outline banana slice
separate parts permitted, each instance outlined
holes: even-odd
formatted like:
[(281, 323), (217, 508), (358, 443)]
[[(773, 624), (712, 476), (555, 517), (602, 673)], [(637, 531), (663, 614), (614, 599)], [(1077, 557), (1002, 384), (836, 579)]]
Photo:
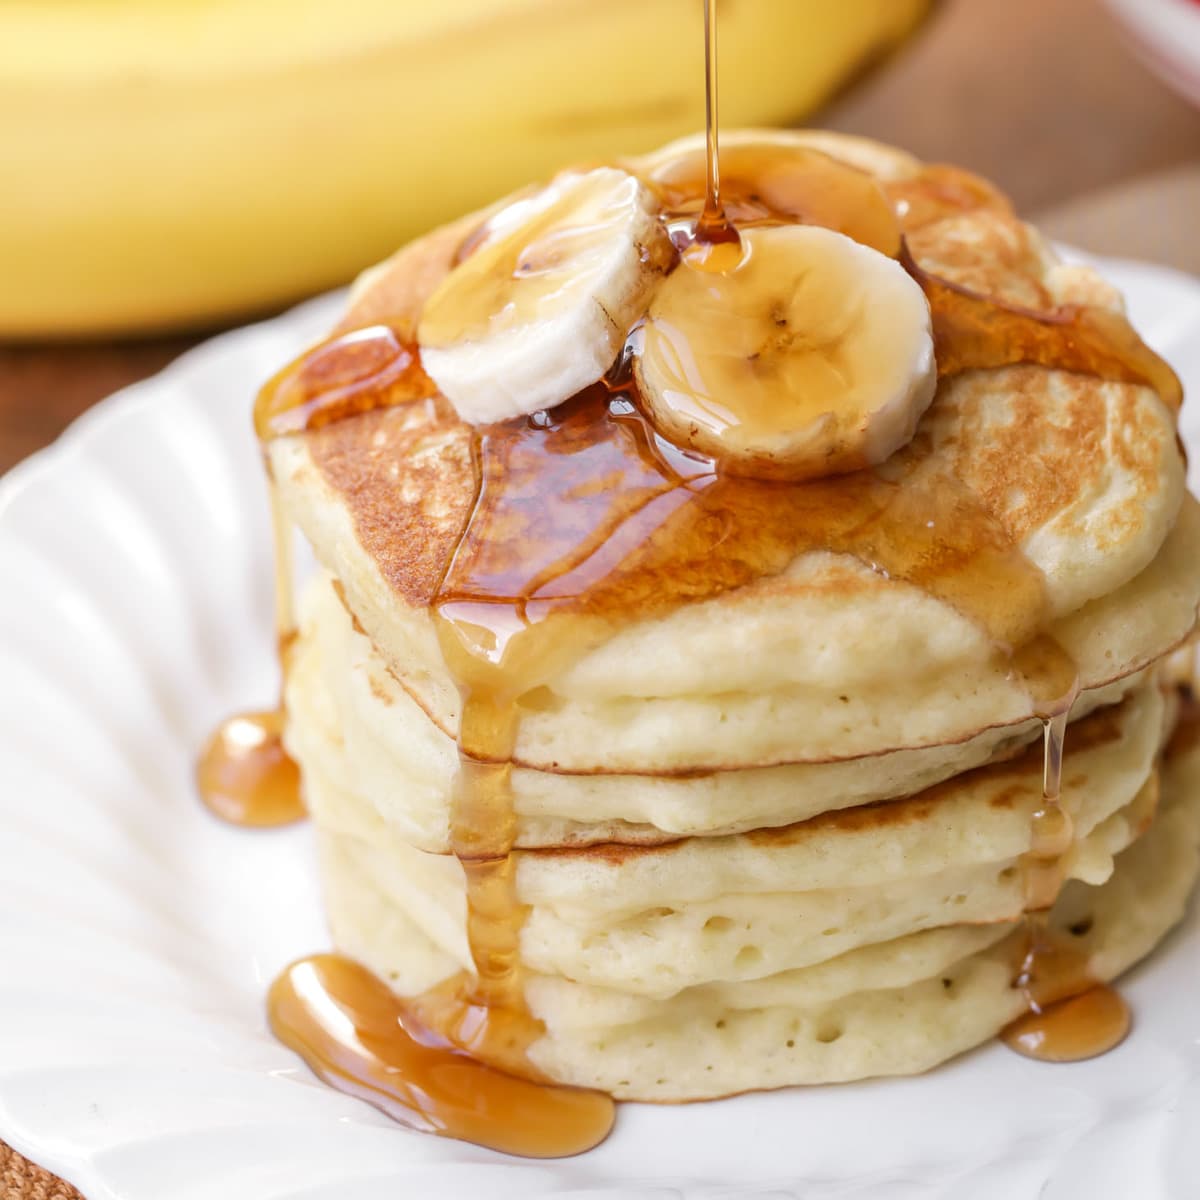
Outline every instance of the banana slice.
[(651, 291), (675, 257), (651, 192), (629, 173), (608, 167), (561, 175), (537, 195), (509, 206), (494, 218), (483, 243), (448, 275), (427, 302), (417, 332), (424, 367), (465, 422), (486, 424), (553, 407), (602, 377), (615, 361), (629, 329), (643, 313)]
[(635, 349), (634, 369), (643, 404), (656, 427), (673, 442), (714, 456), (729, 472), (797, 480), (847, 472), (881, 462), (910, 439), (936, 388), (936, 375), (929, 309), (922, 290), (896, 261), (838, 233), (815, 226), (777, 226), (744, 230), (740, 263), (723, 274), (705, 270), (686, 257), (657, 290)]

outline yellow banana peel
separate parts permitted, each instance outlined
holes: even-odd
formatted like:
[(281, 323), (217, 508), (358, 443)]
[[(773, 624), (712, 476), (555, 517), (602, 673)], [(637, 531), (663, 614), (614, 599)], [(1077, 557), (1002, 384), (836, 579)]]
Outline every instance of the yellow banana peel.
[[(644, 151), (703, 123), (702, 29), (699, 0), (45, 0), (9, 0), (0, 6), (0, 337), (95, 335), (204, 325), (272, 307), (344, 281), (409, 238), (566, 163)], [(926, 9), (929, 0), (735, 0), (720, 11), (721, 124), (776, 124), (794, 120), (823, 99), (865, 59), (902, 37)]]

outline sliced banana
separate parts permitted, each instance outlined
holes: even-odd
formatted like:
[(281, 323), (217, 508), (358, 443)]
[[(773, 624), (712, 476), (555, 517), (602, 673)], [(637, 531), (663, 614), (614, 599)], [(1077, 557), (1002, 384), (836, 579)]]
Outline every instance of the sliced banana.
[(629, 173), (609, 167), (561, 175), (538, 194), (509, 206), (492, 219), (485, 241), (447, 276), (426, 304), (417, 333), (424, 367), (465, 422), (486, 424), (553, 407), (602, 377), (618, 356), (630, 327), (643, 313), (650, 293), (675, 256), (650, 191)]
[(742, 260), (732, 269), (719, 274), (694, 266), (687, 257), (658, 288), (638, 340), (633, 367), (645, 409), (655, 426), (672, 441), (716, 457), (732, 473), (798, 480), (846, 472), (881, 462), (910, 440), (935, 391), (936, 375), (929, 309), (921, 289), (896, 261), (831, 230), (810, 225), (751, 228), (742, 233)]

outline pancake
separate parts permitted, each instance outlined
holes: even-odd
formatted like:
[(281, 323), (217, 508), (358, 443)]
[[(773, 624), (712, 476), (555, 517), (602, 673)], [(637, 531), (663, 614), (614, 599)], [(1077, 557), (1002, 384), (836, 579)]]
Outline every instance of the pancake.
[[(937, 362), (936, 394), (927, 352), (913, 436), (885, 461), (815, 478), (757, 477), (654, 423), (655, 394), (636, 367), (650, 351), (635, 335), (607, 378), (541, 413), (506, 376), (505, 420), (468, 426), (449, 403), (461, 385), (486, 414), (491, 374), (453, 354), (486, 346), (495, 312), (484, 306), (463, 345), (453, 331), (416, 347), (423, 307), (458, 261), (497, 267), (499, 288), (567, 261), (516, 254), (482, 212), (409, 246), (358, 282), (339, 332), (382, 323), (313, 351), (266, 392), (266, 412), (289, 417), (264, 444), (277, 504), (311, 541), (319, 566), (287, 639), (284, 744), (301, 769), (335, 947), (383, 978), (419, 1021), (492, 1064), (633, 1099), (692, 1100), (751, 1089), (921, 1071), (994, 1035), (1032, 1003), (1018, 977), (1033, 912), (1053, 904), (1050, 924), (1087, 957), (1088, 979), (1109, 979), (1146, 954), (1179, 917), (1198, 868), (1200, 759), (1163, 753), (1180, 709), (1170, 662), (1194, 633), (1200, 601), (1200, 505), (1185, 492), (1173, 379), (1121, 320), (1121, 296), (1090, 269), (1069, 265), (984, 181), (860, 139), (809, 133), (768, 135), (775, 144), (817, 148), (857, 170), (801, 155), (812, 171), (838, 177), (895, 236), (895, 261), (870, 268), (900, 274)], [(770, 334), (790, 355), (808, 333), (776, 307)], [(632, 162), (644, 186), (679, 146)], [(658, 193), (637, 218), (662, 235)], [(1060, 799), (1052, 764), (1065, 730)], [(767, 135), (747, 132), (728, 143), (754, 147)], [(653, 270), (680, 270), (668, 247)]]
[[(659, 904), (626, 914), (554, 906), (531, 899), (521, 937), (521, 961), (528, 970), (660, 999), (710, 981), (745, 982), (820, 963), (860, 947), (955, 922), (980, 926), (1018, 920), (1025, 907), (1018, 858), (950, 866), (934, 873), (894, 879), (885, 884), (814, 888), (794, 865), (803, 856), (762, 850), (755, 858), (771, 867), (775, 891), (732, 891), (711, 897), (680, 898), (667, 886), (695, 857), (661, 849), (647, 852), (666, 877)], [(419, 853), (378, 833), (366, 839), (330, 833), (334, 857), (360, 886), (369, 881), (439, 948), (445, 973), (430, 985), (467, 966), (465, 889), (451, 859), (420, 861)], [(1130, 844), (1152, 812), (1159, 783), (1151, 777), (1130, 803), (1081, 839), (1066, 870), (1069, 878), (1107, 879), (1114, 856)], [(369, 965), (379, 960), (371, 942), (346, 924), (335, 867), (326, 866), (331, 921), (338, 945)], [(577, 885), (588, 876), (593, 887), (598, 883), (596, 863), (577, 853), (559, 873)], [(528, 876), (519, 880), (518, 894), (527, 899)]]
[[(827, 811), (907, 795), (994, 758), (1010, 755), (1042, 735), (1036, 725), (988, 731), (963, 744), (832, 763), (675, 775), (573, 774), (517, 769), (511, 778), (520, 847), (602, 843), (653, 844), (687, 835), (727, 833), (798, 822)], [(288, 675), (289, 746), (296, 760), (328, 782), (323, 795), (348, 794), (346, 805), (372, 806), (383, 821), (418, 849), (447, 853), (457, 755), (456, 746), (409, 697), (365, 635), (358, 631), (327, 576), (318, 576), (307, 589), (302, 607), (301, 637)], [(1072, 711), (1075, 719), (1118, 699), (1146, 678), (1139, 672), (1082, 696)]]
[[(633, 612), (525, 699), (515, 762), (542, 769), (632, 771), (722, 769), (857, 757), (967, 740), (987, 728), (1019, 725), (1032, 717), (1030, 694), (995, 651), (995, 639), (951, 602), (843, 554), (815, 550), (744, 586), (640, 619)], [(1043, 579), (1051, 633), (1077, 659), (1085, 689), (1102, 686), (1155, 660), (1191, 633), (1200, 591), (1200, 518), (1183, 496), (1183, 470), (1170, 413), (1149, 390), (1032, 366), (963, 375), (942, 387), (913, 444), (898, 456), (899, 487), (937, 490), (950, 478), (968, 503), (1002, 526)], [(467, 429), (437, 404), (373, 412), (270, 445), (272, 466), (284, 503), (342, 586), (350, 608), (405, 689), (445, 734), (457, 732), (458, 694), (443, 663), (428, 610), (473, 498)], [(582, 749), (603, 746), (601, 765)], [(792, 734), (795, 728), (807, 730), (802, 748)]]
[[(854, 757), (966, 740), (986, 728), (1021, 724), (1031, 716), (1028, 694), (995, 654), (996, 632), (980, 629), (978, 598), (936, 593), (847, 554), (817, 547), (802, 551), (761, 578), (665, 609), (644, 595), (537, 691), (540, 709), (524, 711), (515, 761), (543, 769), (633, 771), (737, 768)], [(1098, 687), (1159, 657), (1191, 631), (1200, 587), (1200, 521), (1183, 509), (1184, 473), (1171, 412), (1149, 388), (1035, 366), (1016, 366), (961, 374), (943, 382), (912, 443), (887, 463), (888, 479), (926, 505), (949, 488), (956, 494), (946, 524), (984, 521), (1010, 539), (1037, 574), (1039, 615), (1069, 651), (1072, 638), (1097, 653), (1079, 660), (1085, 687)], [(272, 470), (287, 509), (343, 586), (349, 605), (402, 684), (444, 733), (456, 735), (458, 698), (436, 642), (428, 611), (475, 497), (469, 430), (444, 403), (378, 410), (269, 444)], [(1092, 272), (1059, 263), (1050, 247), (1006, 210), (992, 206), (964, 212), (909, 231), (916, 259), (952, 282), (984, 287), (1020, 302), (1098, 302), (1119, 311), (1120, 298)], [(425, 295), (467, 222), (401, 253), (355, 299), (355, 321), (391, 318)], [(865, 142), (807, 135), (797, 138), (899, 182), (917, 170), (910, 158)], [(504, 553), (506, 562), (537, 556), (538, 527), (522, 527)], [(603, 765), (587, 759), (583, 747), (603, 746)], [(663, 533), (687, 542), (677, 522)], [(807, 730), (803, 748), (796, 745), (795, 728)]]
[[(1024, 1010), (1025, 1000), (1012, 986), (1016, 910), (1007, 919), (980, 926), (950, 925), (882, 940), (824, 958), (815, 964), (743, 981), (694, 985), (660, 998), (535, 970), (527, 984), (531, 1007), (547, 1030), (530, 1055), (551, 1077), (632, 1099), (693, 1100), (756, 1088), (842, 1081), (877, 1075), (917, 1073), (990, 1038)], [(1200, 754), (1195, 750), (1167, 764), (1162, 811), (1145, 834), (1116, 856), (1114, 868), (1098, 883), (1070, 882), (1054, 908), (1054, 926), (1081, 930), (1072, 936), (1088, 954), (1095, 979), (1111, 979), (1145, 956), (1181, 917), (1200, 865)], [(364, 866), (375, 846), (334, 834), (323, 842), (323, 860), (331, 921), (337, 943), (403, 991), (419, 991), (456, 969), (460, 961), (427, 938), (428, 921), (411, 916), (389, 890), (397, 875), (385, 868), (387, 884)]]
[[(1033, 812), (1041, 802), (1041, 755), (1030, 751), (1012, 760), (963, 774), (908, 799), (849, 809), (783, 828), (715, 838), (692, 838), (655, 847), (604, 846), (523, 852), (517, 856), (516, 895), (527, 911), (521, 935), (521, 959), (533, 970), (637, 993), (662, 995), (714, 980), (754, 979), (822, 961), (855, 947), (942, 924), (1014, 921), (1024, 908), (1019, 858), (1030, 850)], [(1068, 876), (1099, 884), (1111, 871), (1112, 857), (1132, 841), (1155, 810), (1157, 757), (1167, 729), (1162, 692), (1151, 681), (1119, 705), (1076, 723), (1063, 769), (1063, 804), (1073, 815), (1078, 842), (1063, 866)], [(302, 760), (309, 803), (326, 838), (340, 838), (339, 858), (356, 878), (370, 879), (438, 944), (458, 967), (468, 967), (465, 880), (457, 859), (418, 852), (379, 821), (373, 808), (334, 789), (342, 773)]]
[[(968, 740), (985, 729), (1017, 731), (1034, 716), (1031, 695), (975, 625), (927, 595), (897, 585), (855, 564), (820, 564), (776, 582), (787, 594), (772, 597), (765, 582), (756, 598), (726, 596), (678, 610), (670, 616), (623, 631), (525, 702), (514, 759), (519, 765), (559, 771), (666, 772), (828, 761)], [(1200, 508), (1189, 498), (1158, 556), (1125, 586), (1056, 622), (1050, 631), (1077, 662), (1085, 691), (1134, 673), (1168, 652), (1192, 632), (1200, 590)], [(456, 734), (459, 701), (441, 658), (427, 612), (400, 606), (382, 585), (359, 593), (339, 570), (347, 601), (395, 677), (441, 730)], [(358, 552), (358, 544), (348, 531), (327, 544), (333, 568)], [(804, 631), (819, 631), (819, 643), (805, 645)], [(685, 650), (699, 644), (706, 648), (700, 657)]]

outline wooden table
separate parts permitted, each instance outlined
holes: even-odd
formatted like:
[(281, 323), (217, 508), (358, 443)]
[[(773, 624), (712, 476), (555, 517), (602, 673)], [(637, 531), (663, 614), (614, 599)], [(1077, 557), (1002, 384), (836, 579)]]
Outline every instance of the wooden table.
[[(1193, 237), (1188, 218), (1200, 211), (1200, 114), (1164, 88), (1132, 58), (1097, 0), (946, 0), (920, 36), (899, 57), (815, 117), (812, 123), (873, 136), (909, 147), (921, 157), (959, 162), (999, 181), (1026, 212), (1053, 212), (1042, 222), (1051, 232), (1104, 252), (1158, 258), (1200, 273), (1200, 237)], [(73, 417), (120, 386), (152, 374), (197, 339), (184, 337), (138, 343), (0, 347), (0, 472), (53, 439)], [(75, 1194), (0, 1145), (0, 1200), (71, 1197)]]

